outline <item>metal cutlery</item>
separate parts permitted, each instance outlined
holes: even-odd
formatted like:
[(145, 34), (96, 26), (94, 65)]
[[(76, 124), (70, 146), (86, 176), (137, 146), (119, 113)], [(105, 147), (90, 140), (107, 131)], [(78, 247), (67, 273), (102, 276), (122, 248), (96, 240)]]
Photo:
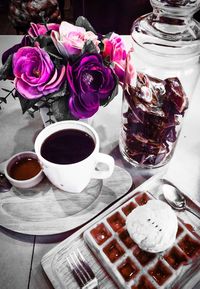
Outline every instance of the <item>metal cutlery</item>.
[(76, 249), (76, 251), (74, 251), (68, 255), (67, 260), (68, 263), (73, 275), (77, 282), (81, 289), (95, 289), (99, 288), (98, 285), (98, 281), (94, 273), (81, 253), (79, 249)]
[(183, 210), (187, 210), (198, 218), (200, 219), (200, 208), (187, 196), (182, 192), (174, 185), (170, 182), (165, 180), (163, 180), (162, 189), (163, 194), (167, 202), (175, 209), (180, 211)]

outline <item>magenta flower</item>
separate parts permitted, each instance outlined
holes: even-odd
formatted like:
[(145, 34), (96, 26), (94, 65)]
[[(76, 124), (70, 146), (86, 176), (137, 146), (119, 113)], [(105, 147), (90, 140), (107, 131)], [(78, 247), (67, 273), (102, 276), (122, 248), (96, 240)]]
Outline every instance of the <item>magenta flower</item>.
[(59, 28), (60, 24), (53, 23), (49, 23), (45, 25), (43, 24), (35, 23), (31, 23), (31, 25), (28, 31), (28, 33), (32, 38), (33, 36), (33, 38), (41, 35), (45, 35), (47, 32), (48, 31), (52, 30), (59, 31)]
[(72, 114), (77, 118), (85, 118), (90, 117), (96, 113), (102, 103), (108, 101), (111, 96), (116, 84), (116, 80), (113, 71), (108, 67), (104, 66), (102, 58), (99, 54), (85, 54), (77, 61), (73, 64), (68, 63), (67, 68), (67, 78), (71, 92), (69, 103), (69, 107)]
[(58, 71), (55, 67), (47, 52), (38, 46), (34, 47), (27, 46), (19, 49), (13, 56), (13, 73), (15, 77), (15, 85), (16, 89), (24, 98), (31, 99), (36, 99), (53, 92), (58, 91), (62, 84), (64, 80), (65, 72), (65, 68), (63, 65)]
[(109, 57), (109, 59), (112, 63), (113, 61), (113, 67), (115, 72), (118, 77), (120, 82), (123, 82), (124, 78), (126, 61), (126, 52), (124, 44), (122, 40), (118, 34), (114, 33), (112, 33), (109, 39), (107, 38), (106, 37), (103, 41), (104, 47), (103, 53), (103, 57)]

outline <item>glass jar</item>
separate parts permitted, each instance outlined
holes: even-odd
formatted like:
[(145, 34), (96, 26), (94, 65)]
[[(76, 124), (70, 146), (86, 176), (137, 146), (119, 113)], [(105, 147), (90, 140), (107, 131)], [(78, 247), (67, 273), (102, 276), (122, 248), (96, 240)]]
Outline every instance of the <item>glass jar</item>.
[(151, 4), (153, 8), (153, 12), (137, 19), (133, 24), (132, 32), (133, 46), (127, 55), (126, 73), (123, 93), (121, 133), (119, 142), (120, 150), (124, 158), (133, 165), (148, 168), (156, 168), (164, 165), (171, 159), (179, 135), (183, 119), (200, 72), (199, 58), (200, 52), (200, 24), (193, 19), (193, 15), (199, 8), (200, 4), (200, 0), (151, 0)]

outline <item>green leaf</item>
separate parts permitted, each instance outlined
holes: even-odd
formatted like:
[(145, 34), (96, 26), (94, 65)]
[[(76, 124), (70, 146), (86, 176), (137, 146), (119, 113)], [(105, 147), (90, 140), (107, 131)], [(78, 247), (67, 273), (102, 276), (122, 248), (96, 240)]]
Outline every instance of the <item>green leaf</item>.
[(111, 64), (110, 56), (109, 55), (105, 57), (104, 57), (103, 61), (105, 65), (109, 67)]
[(59, 52), (55, 46), (52, 40), (50, 35), (39, 35), (35, 40), (35, 42), (38, 42), (41, 48), (43, 48), (50, 56), (55, 63), (56, 67), (60, 67), (61, 64), (66, 64), (66, 62), (63, 57)]
[(30, 46), (34, 46), (35, 38), (34, 38), (30, 36), (29, 38), (30, 44)]
[(0, 97), (0, 101), (1, 103), (4, 102), (2, 103), (7, 103), (7, 99), (3, 97)]
[(104, 43), (101, 41), (99, 44), (100, 51), (102, 52), (104, 49)]
[(35, 39), (36, 40), (34, 41), (39, 43), (41, 48), (47, 47), (48, 46), (52, 44), (53, 42), (50, 36), (46, 35), (40, 35)]
[(14, 99), (16, 99), (16, 97), (15, 93), (12, 92), (11, 94)]
[(0, 80), (5, 80), (10, 76), (12, 75), (12, 55), (9, 55), (9, 56), (6, 61), (4, 65), (0, 68)]
[(97, 34), (96, 32), (88, 20), (84, 17), (83, 16), (79, 16), (76, 21), (75, 24), (77, 26), (82, 27), (86, 29), (86, 31), (91, 31), (96, 34)]
[(106, 34), (106, 36), (105, 34), (103, 38), (105, 39), (105, 38), (109, 39), (111, 36), (113, 32), (110, 32)]
[(34, 105), (40, 100), (38, 99), (33, 100), (27, 99), (26, 99), (17, 91), (16, 90), (15, 97), (18, 97), (19, 99), (22, 110), (23, 114), (24, 113), (29, 110), (29, 109), (34, 107)]
[(48, 116), (52, 116), (54, 114), (52, 113), (54, 112), (50, 111), (46, 113)]
[(42, 96), (42, 97), (35, 99), (32, 100), (24, 98), (17, 90), (14, 96), (19, 98), (20, 103), (22, 110), (22, 111), (24, 114), (27, 110), (30, 114), (30, 111), (28, 110), (32, 109), (34, 113), (35, 112), (39, 110), (42, 107), (50, 105), (51, 103), (59, 100), (62, 96), (66, 96), (68, 92), (67, 91), (67, 83), (66, 81), (60, 90), (50, 94)]
[(59, 52), (55, 46), (53, 42), (50, 42), (45, 46), (42, 48), (52, 57), (63, 62), (63, 58), (61, 54)]
[(55, 58), (57, 60), (57, 64), (59, 59), (60, 61), (60, 62), (64, 63), (63, 58), (60, 54), (56, 53), (58, 52), (53, 49), (51, 48), (53, 47), (45, 47), (44, 50), (49, 54), (51, 58)]
[(81, 55), (82, 55), (86, 53), (98, 53), (97, 49), (94, 43), (92, 42), (94, 41), (88, 40), (87, 40), (84, 45), (83, 50), (82, 48)]
[(29, 115), (33, 118), (34, 118), (34, 111), (28, 110)]
[[(45, 96), (45, 97), (48, 103), (49, 98), (50, 99), (55, 99), (53, 100), (61, 98), (62, 96), (66, 96), (68, 92), (67, 89), (67, 83), (66, 81), (59, 91), (54, 92)], [(43, 99), (41, 100), (44, 100), (44, 96)]]
[(10, 93), (11, 91), (9, 89), (1, 88), (3, 91)]
[(35, 104), (33, 104), (31, 108), (35, 111), (34, 112), (39, 110), (38, 106)]
[(55, 121), (51, 119), (49, 119), (44, 123), (48, 123), (51, 124), (55, 123)]
[(54, 115), (54, 116), (57, 121), (66, 120), (76, 120), (76, 118), (72, 115), (68, 106), (69, 98), (65, 96), (64, 96), (57, 101), (52, 104), (52, 108)]
[(45, 46), (44, 49), (49, 55), (53, 57), (58, 59), (63, 60), (63, 58), (59, 53), (55, 46), (53, 45), (47, 45), (49, 46)]

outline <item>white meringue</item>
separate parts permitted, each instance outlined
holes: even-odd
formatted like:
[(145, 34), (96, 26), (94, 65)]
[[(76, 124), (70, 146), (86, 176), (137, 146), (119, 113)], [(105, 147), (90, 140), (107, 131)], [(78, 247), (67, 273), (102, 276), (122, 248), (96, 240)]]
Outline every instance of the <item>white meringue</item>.
[(128, 216), (126, 222), (127, 229), (130, 236), (139, 247), (143, 250), (154, 253), (160, 252), (165, 250), (172, 246), (175, 241), (178, 227), (178, 222), (177, 217), (175, 213), (169, 205), (162, 201), (158, 200), (150, 200), (147, 204), (138, 207), (133, 210)]

